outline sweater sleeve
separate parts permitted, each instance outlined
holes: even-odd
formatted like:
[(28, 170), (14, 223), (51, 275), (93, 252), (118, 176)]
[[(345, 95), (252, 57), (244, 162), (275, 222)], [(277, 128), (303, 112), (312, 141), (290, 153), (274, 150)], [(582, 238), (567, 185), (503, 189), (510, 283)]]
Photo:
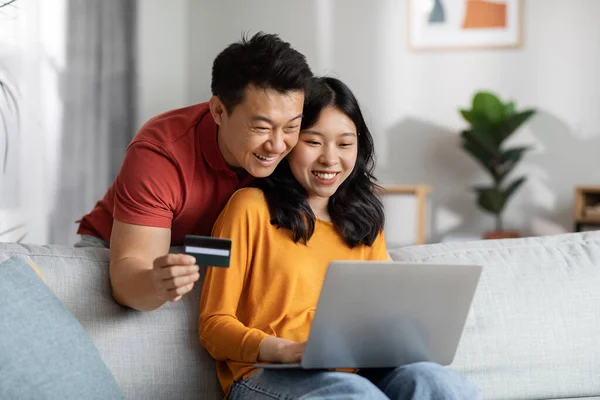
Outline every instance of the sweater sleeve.
[(383, 230), (377, 237), (374, 242), (370, 248), (370, 254), (368, 259), (374, 261), (388, 261), (388, 254), (385, 237)]
[(199, 326), (200, 341), (215, 360), (230, 360), (249, 363), (257, 362), (260, 344), (267, 334), (259, 330), (246, 327), (236, 316), (239, 300), (249, 272), (254, 242), (260, 229), (259, 224), (269, 223), (268, 215), (263, 215), (266, 205), (260, 189), (242, 189), (234, 194), (219, 217), (213, 229), (213, 236), (233, 240), (229, 268), (213, 267), (207, 268), (201, 296)]

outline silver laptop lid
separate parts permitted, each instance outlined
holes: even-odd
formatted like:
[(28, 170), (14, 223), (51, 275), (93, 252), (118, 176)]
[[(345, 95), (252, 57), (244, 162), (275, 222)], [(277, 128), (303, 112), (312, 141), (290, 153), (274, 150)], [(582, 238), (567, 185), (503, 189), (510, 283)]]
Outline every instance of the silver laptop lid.
[(430, 361), (445, 365), (450, 364), (454, 357), (478, 282), (482, 268), (476, 265), (425, 264), (394, 262), (337, 261), (329, 264), (302, 363), (303, 368), (348, 368), (393, 367), (420, 361)]

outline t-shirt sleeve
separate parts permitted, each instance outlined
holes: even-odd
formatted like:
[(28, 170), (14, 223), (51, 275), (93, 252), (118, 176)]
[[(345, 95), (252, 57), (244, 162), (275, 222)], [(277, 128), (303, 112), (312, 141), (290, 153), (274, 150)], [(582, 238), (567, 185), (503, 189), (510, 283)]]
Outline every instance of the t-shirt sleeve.
[(115, 200), (113, 218), (126, 223), (153, 227), (170, 228), (174, 214), (180, 206), (182, 195), (184, 188), (181, 172), (173, 158), (165, 148), (146, 140), (140, 140), (131, 144), (127, 150), (122, 166), (115, 183)]
[(213, 229), (213, 236), (232, 240), (229, 268), (213, 267), (207, 268), (202, 291), (200, 308), (199, 329), (200, 341), (213, 358), (220, 360), (230, 360), (249, 363), (257, 362), (260, 345), (267, 334), (257, 329), (249, 328), (237, 319), (236, 314), (239, 302), (250, 268), (257, 232), (261, 231), (260, 224), (269, 223), (268, 209), (259, 189), (242, 189), (234, 194), (219, 217)]
[(370, 256), (369, 260), (378, 261), (388, 261), (388, 254), (385, 237), (385, 236), (382, 230), (375, 240), (373, 244), (370, 249)]

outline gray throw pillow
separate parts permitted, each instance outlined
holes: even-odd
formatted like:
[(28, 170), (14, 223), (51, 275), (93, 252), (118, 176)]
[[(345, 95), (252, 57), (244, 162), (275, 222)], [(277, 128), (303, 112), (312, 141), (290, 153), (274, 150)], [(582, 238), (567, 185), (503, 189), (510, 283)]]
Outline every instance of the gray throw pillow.
[(62, 399), (125, 399), (113, 376), (102, 360), (94, 344), (77, 320), (44, 283), (27, 261), (21, 258), (14, 257), (0, 264), (0, 399), (43, 399), (47, 400)]

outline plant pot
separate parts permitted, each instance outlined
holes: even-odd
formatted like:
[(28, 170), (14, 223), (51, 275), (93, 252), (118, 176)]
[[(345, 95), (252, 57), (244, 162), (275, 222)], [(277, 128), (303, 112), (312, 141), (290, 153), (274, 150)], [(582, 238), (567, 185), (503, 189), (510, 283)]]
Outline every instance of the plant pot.
[(520, 234), (516, 231), (489, 231), (485, 233), (484, 238), (487, 239), (502, 239), (519, 238)]

